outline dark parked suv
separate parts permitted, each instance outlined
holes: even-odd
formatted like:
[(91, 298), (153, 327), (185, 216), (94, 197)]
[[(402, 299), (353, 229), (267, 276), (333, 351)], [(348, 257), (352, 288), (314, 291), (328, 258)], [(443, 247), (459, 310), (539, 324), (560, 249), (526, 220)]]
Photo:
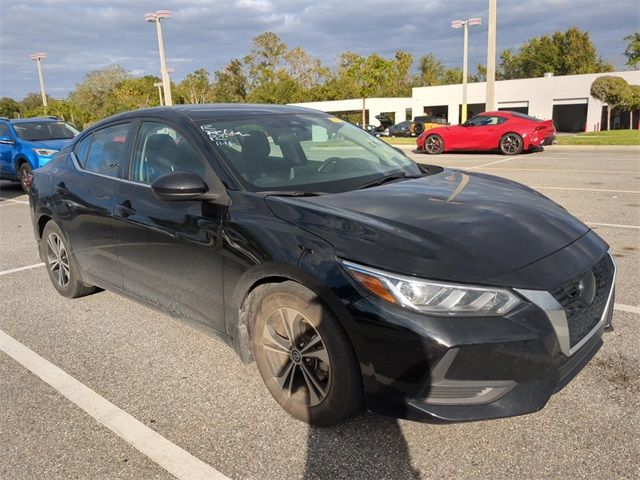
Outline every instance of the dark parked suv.
[(548, 198), (522, 185), (498, 177), (417, 164), (383, 142), (334, 117), (304, 108), (251, 105), (201, 105), (142, 110), (113, 116), (86, 130), (44, 167), (33, 172), (30, 200), (35, 235), (53, 285), (61, 295), (72, 298), (92, 293), (98, 287), (115, 291), (184, 319), (229, 343), (246, 363), (254, 360), (270, 393), (285, 410), (301, 420), (320, 425), (334, 423), (363, 408), (415, 420), (462, 421), (503, 417), (536, 411), (582, 369), (602, 344), (602, 333), (612, 318), (615, 266), (606, 244), (596, 233)]

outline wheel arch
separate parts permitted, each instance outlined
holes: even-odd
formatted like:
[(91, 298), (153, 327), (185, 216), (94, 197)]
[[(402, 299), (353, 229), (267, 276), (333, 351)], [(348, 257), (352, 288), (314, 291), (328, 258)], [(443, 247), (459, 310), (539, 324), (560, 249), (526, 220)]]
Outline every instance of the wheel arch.
[[(358, 357), (362, 354), (359, 343), (353, 334), (353, 321), (347, 309), (339, 298), (333, 291), (317, 278), (297, 266), (268, 263), (258, 265), (246, 272), (238, 283), (232, 296), (230, 309), (225, 310), (232, 313), (227, 318), (227, 332), (233, 339), (234, 348), (244, 363), (250, 363), (254, 361), (251, 342), (251, 319), (254, 313), (254, 307), (249, 300), (252, 293), (262, 285), (292, 281), (300, 284), (317, 295), (343, 327)], [(232, 314), (238, 311), (238, 315)]]
[(510, 134), (514, 134), (519, 136), (523, 144), (523, 150), (524, 148), (525, 143), (525, 139), (522, 134), (522, 133), (519, 132), (514, 130), (509, 130), (502, 133), (499, 138), (497, 148), (500, 149), (500, 145), (505, 136), (509, 135)]
[(19, 170), (19, 169), (22, 164), (27, 163), (32, 167), (30, 168), (34, 168), (34, 166), (30, 160), (26, 156), (22, 155), (18, 155), (15, 159), (14, 162), (14, 166), (17, 174)]

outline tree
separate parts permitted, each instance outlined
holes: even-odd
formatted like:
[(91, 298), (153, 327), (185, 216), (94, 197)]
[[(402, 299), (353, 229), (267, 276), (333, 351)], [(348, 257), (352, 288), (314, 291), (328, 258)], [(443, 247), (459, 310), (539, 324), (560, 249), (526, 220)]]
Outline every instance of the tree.
[(627, 46), (624, 55), (628, 58), (626, 63), (629, 67), (636, 68), (640, 65), (640, 32), (636, 32), (623, 38), (627, 42)]
[(209, 73), (205, 68), (201, 68), (189, 74), (178, 84), (176, 91), (178, 96), (184, 103), (193, 104), (211, 103), (214, 99), (215, 93), (210, 81)]
[(221, 71), (216, 71), (214, 74), (215, 79), (213, 85), (214, 97), (217, 101), (225, 103), (234, 103), (243, 102), (247, 99), (248, 81), (243, 69), (242, 62), (238, 59), (234, 59)]
[(443, 62), (437, 58), (431, 53), (420, 57), (418, 65), (418, 74), (417, 83), (421, 86), (433, 86), (440, 85), (445, 73), (446, 68)]
[(630, 121), (629, 128), (633, 130), (633, 116), (634, 112), (640, 110), (640, 85), (629, 85), (627, 92), (627, 98), (625, 102), (625, 110), (629, 111), (630, 117)]
[[(461, 69), (456, 67), (452, 68), (447, 68), (443, 62), (437, 58), (431, 53), (427, 55), (423, 56), (419, 59), (418, 71), (418, 75), (416, 79), (416, 84), (423, 86), (431, 86), (455, 84), (460, 84), (463, 80), (463, 73)], [(482, 81), (471, 75), (469, 81)], [(485, 79), (486, 77), (486, 68), (485, 70)]]
[(629, 97), (629, 85), (623, 78), (614, 76), (600, 76), (592, 83), (590, 92), (593, 97), (607, 103), (607, 130), (610, 130), (611, 116), (611, 109), (624, 105)]
[(12, 98), (8, 97), (2, 97), (0, 100), (0, 116), (2, 117), (13, 118), (17, 117), (20, 113), (20, 107), (19, 103)]
[[(25, 117), (29, 117), (46, 115), (47, 113), (42, 103), (42, 97), (40, 93), (33, 92), (29, 93), (19, 102), (20, 106), (20, 112), (21, 116)], [(48, 104), (52, 99), (51, 97), (47, 96)]]
[(111, 115), (123, 111), (152, 107), (160, 104), (157, 88), (153, 84), (161, 80), (157, 77), (148, 75), (137, 78), (127, 78), (115, 86), (109, 96), (110, 97), (106, 103), (106, 114)]
[(70, 93), (69, 100), (88, 113), (88, 121), (94, 121), (110, 114), (117, 108), (111, 103), (116, 99), (112, 94), (117, 85), (130, 78), (130, 75), (121, 67), (117, 65), (112, 65), (99, 70), (93, 71), (86, 75), (83, 81), (77, 85), (74, 91)]
[(559, 31), (552, 34), (532, 38), (522, 45), (518, 51), (506, 50), (501, 53), (500, 71), (501, 77), (506, 79), (540, 77), (547, 72), (552, 72), (556, 75), (567, 75), (608, 72), (613, 71), (613, 66), (603, 61), (599, 56), (590, 38), (590, 34), (575, 27), (571, 27), (564, 32)]

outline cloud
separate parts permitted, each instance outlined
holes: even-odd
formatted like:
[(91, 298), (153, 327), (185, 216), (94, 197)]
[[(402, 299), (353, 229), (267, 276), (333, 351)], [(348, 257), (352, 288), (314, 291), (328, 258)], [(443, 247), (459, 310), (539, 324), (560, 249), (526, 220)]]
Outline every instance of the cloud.
[[(46, 51), (48, 55), (43, 66), (47, 88), (56, 96), (64, 96), (90, 71), (116, 63), (137, 74), (158, 74), (159, 66), (155, 29), (144, 21), (144, 14), (162, 8), (172, 9), (173, 16), (162, 24), (168, 65), (176, 69), (173, 78), (179, 80), (195, 69), (203, 67), (211, 71), (222, 68), (230, 59), (243, 57), (251, 48), (252, 38), (265, 31), (275, 31), (290, 46), (301, 46), (328, 65), (333, 65), (339, 53), (347, 49), (362, 54), (378, 53), (389, 57), (397, 50), (409, 50), (416, 58), (431, 51), (449, 66), (460, 66), (462, 59), (462, 32), (450, 28), (451, 19), (479, 16), (486, 20), (487, 0), (434, 0), (419, 2), (390, 2), (386, 0), (365, 0), (358, 2), (339, 0), (308, 1), (298, 0), (164, 0), (159, 3), (155, 0), (111, 0), (107, 7), (103, 0), (31, 0), (27, 2), (5, 2), (0, 20), (0, 95), (21, 98), (29, 92), (38, 90), (35, 66), (27, 57), (34, 51)], [(566, 0), (539, 0), (535, 2), (503, 1), (498, 4), (498, 49), (517, 47), (532, 36), (564, 29), (573, 25), (591, 32), (594, 43), (605, 59), (619, 66), (624, 64), (622, 37), (637, 30), (638, 16), (637, 0), (620, 0), (613, 2), (598, 0), (582, 0), (579, 4)], [(486, 62), (486, 22), (470, 30), (470, 65)]]

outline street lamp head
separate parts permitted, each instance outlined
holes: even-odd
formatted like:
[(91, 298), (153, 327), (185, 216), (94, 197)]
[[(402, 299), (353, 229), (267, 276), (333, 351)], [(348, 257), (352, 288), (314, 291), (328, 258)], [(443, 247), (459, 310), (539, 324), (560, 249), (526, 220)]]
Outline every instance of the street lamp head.
[(457, 29), (461, 28), (464, 26), (465, 22), (462, 20), (455, 20), (451, 22), (451, 27)]
[(171, 11), (167, 10), (158, 10), (155, 14), (158, 19), (166, 19), (171, 18)]
[(149, 13), (145, 14), (145, 21), (148, 22), (155, 22), (156, 20), (156, 14), (154, 13)]
[(482, 19), (478, 17), (474, 17), (476, 18), (471, 18), (467, 20), (467, 23), (469, 26), (480, 25), (482, 24)]
[(39, 53), (34, 53), (30, 55), (30, 59), (33, 60), (41, 60), (47, 58), (47, 57), (46, 53), (42, 52), (37, 52)]

